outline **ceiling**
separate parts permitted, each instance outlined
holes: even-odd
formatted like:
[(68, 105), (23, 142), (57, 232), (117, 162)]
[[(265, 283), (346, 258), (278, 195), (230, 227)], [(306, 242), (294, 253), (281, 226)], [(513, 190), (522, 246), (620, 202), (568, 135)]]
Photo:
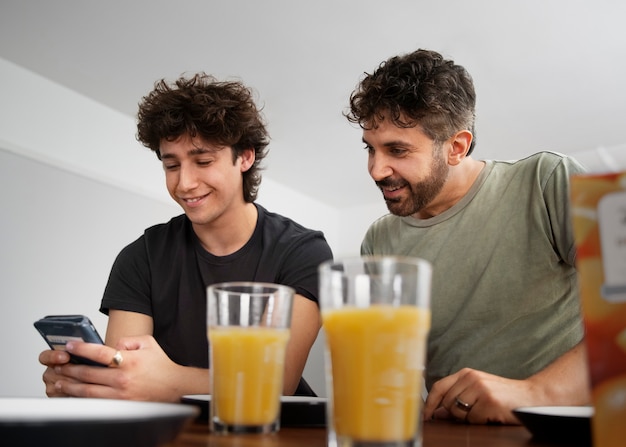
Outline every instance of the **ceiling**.
[(110, 0), (103, 2), (84, 0), (0, 0), (0, 57), (21, 66), (134, 118), (138, 101), (161, 78), (173, 79), (184, 73), (204, 71), (223, 79), (236, 77), (255, 89), (267, 119), (272, 138), (265, 176), (339, 208), (378, 202), (379, 194), (368, 176), (360, 131), (342, 117), (349, 95), (364, 71), (370, 72), (385, 58), (419, 48), (435, 49), (470, 70), (477, 88), (477, 158), (515, 159), (543, 149), (571, 153), (625, 143), (626, 117), (626, 2), (619, 0), (443, 0), (439, 1), (399, 0), (314, 0), (249, 0)]

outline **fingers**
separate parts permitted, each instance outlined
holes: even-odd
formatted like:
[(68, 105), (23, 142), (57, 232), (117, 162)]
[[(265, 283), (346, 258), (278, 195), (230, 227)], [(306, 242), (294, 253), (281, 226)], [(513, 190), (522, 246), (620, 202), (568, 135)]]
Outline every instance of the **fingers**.
[(461, 411), (466, 412), (466, 413), (470, 411), (473, 406), (474, 405), (467, 402), (466, 402), (459, 397), (461, 396), (457, 396), (455, 399), (455, 406), (459, 408)]
[(471, 422), (471, 417), (470, 413), (477, 403), (479, 399), (479, 394), (480, 390), (476, 387), (476, 383), (466, 374), (459, 377), (458, 381), (450, 388), (442, 400), (442, 404), (448, 411), (453, 418), (467, 422)]
[(483, 424), (507, 424), (518, 423), (511, 409), (527, 400), (529, 385), (523, 381), (508, 379), (476, 370), (466, 368), (454, 374), (440, 380), (434, 384), (429, 394), (424, 411), (424, 418), (452, 418), (470, 423)]
[[(427, 419), (441, 418), (442, 414), (452, 415), (451, 408), (454, 402), (454, 398), (464, 390), (461, 380), (463, 375), (464, 370), (441, 379), (435, 383), (430, 391), (425, 403), (424, 410), (424, 418)], [(445, 413), (442, 413), (441, 408), (445, 409)]]
[[(172, 366), (178, 366), (169, 359), (151, 336), (141, 336), (118, 340), (115, 347), (79, 342), (69, 342), (66, 346), (67, 351), (73, 355), (86, 358), (109, 366), (104, 368), (80, 364), (56, 364), (45, 380), (47, 395), (99, 398), (132, 399), (137, 400), (158, 400), (163, 398), (156, 396), (150, 384), (154, 383), (153, 377), (161, 377), (170, 373), (162, 371), (172, 371)], [(161, 393), (169, 400), (176, 400), (171, 397), (173, 392)], [(127, 347), (135, 349), (125, 349)]]
[(473, 373), (477, 371), (466, 368), (456, 373), (446, 377), (440, 380), (434, 384), (428, 396), (424, 409), (424, 419), (443, 418), (452, 418), (465, 421), (469, 421), (469, 414), (478, 399), (478, 395), (474, 387), (475, 378)]
[(53, 367), (57, 365), (68, 363), (70, 359), (70, 356), (67, 352), (59, 350), (48, 350), (41, 352), (38, 358), (39, 362), (44, 366)]
[[(125, 363), (125, 359), (118, 360), (118, 366), (113, 360), (118, 353), (109, 347), (106, 355), (109, 359), (101, 362), (112, 362), (111, 366), (107, 367), (73, 364), (61, 365), (54, 368), (55, 375), (50, 375), (50, 380), (54, 389), (50, 391), (50, 384), (46, 387), (48, 395), (97, 398), (115, 398), (120, 399), (124, 398), (123, 384), (127, 381), (127, 374), (122, 367)], [(104, 359), (99, 353), (95, 358)]]
[(64, 364), (56, 364), (53, 369), (49, 368), (44, 374), (44, 379), (48, 395), (68, 395), (78, 397), (111, 397), (111, 393), (105, 390), (114, 386), (119, 377), (111, 371), (112, 367), (119, 370), (124, 363), (124, 352), (117, 351), (110, 347), (103, 345), (80, 342), (68, 342), (66, 348), (68, 353), (88, 359), (110, 367), (108, 368), (68, 363)]
[[(103, 365), (116, 366), (120, 366), (122, 357), (117, 355), (117, 352), (113, 348), (103, 345), (79, 342), (68, 342), (66, 345), (67, 352), (94, 361)], [(116, 358), (119, 362), (114, 362)]]
[(462, 399), (466, 399), (468, 398), (463, 398), (459, 395), (459, 396), (455, 397), (454, 404), (454, 412), (457, 413), (457, 419), (461, 419), (468, 423), (470, 422), (469, 417), (470, 417), (470, 413), (474, 405)]
[[(56, 395), (61, 396), (65, 396), (89, 398), (123, 398), (116, 389), (111, 386), (73, 380), (64, 379), (62, 380), (58, 380), (54, 385)], [(76, 366), (76, 368), (85, 368), (98, 369), (95, 367)]]
[(118, 350), (113, 357), (110, 366), (120, 367), (123, 361), (123, 357), (120, 351)]
[(47, 350), (40, 353), (38, 360), (42, 365), (47, 366), (42, 376), (45, 387), (45, 392), (48, 397), (67, 397), (67, 395), (57, 389), (55, 384), (64, 377), (56, 371), (56, 368), (69, 362), (70, 356), (67, 352), (59, 350)]
[[(49, 352), (40, 354), (40, 361), (50, 365), (46, 370), (43, 377), (46, 388), (46, 394), (51, 397), (70, 396), (74, 397), (107, 398), (125, 399), (129, 397), (126, 388), (134, 363), (131, 353), (122, 349), (117, 350), (109, 346), (82, 342), (67, 342), (66, 347), (67, 352), (59, 352), (62, 362), (58, 362), (57, 353)], [(69, 353), (110, 367), (105, 368), (93, 366), (69, 363)]]
[(56, 373), (55, 369), (51, 368), (46, 368), (42, 376), (45, 386), (45, 392), (48, 397), (67, 397), (67, 395), (65, 394), (56, 387), (56, 383), (64, 377)]

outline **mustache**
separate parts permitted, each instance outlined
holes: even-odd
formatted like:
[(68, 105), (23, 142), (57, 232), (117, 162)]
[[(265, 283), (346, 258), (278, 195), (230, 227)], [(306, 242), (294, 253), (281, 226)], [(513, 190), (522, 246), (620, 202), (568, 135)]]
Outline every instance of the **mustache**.
[(384, 179), (379, 181), (375, 181), (376, 186), (379, 188), (399, 188), (404, 186), (408, 184), (405, 180), (401, 179), (399, 179), (395, 180), (390, 178), (386, 178)]

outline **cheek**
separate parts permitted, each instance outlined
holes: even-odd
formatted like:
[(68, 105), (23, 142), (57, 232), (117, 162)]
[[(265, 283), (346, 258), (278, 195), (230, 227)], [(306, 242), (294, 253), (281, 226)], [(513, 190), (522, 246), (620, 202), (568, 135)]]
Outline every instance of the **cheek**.
[(177, 177), (175, 173), (167, 172), (165, 174), (165, 184), (168, 191), (171, 195), (174, 192), (178, 183)]
[(376, 166), (376, 158), (370, 155), (367, 159), (367, 169), (370, 174), (372, 173)]

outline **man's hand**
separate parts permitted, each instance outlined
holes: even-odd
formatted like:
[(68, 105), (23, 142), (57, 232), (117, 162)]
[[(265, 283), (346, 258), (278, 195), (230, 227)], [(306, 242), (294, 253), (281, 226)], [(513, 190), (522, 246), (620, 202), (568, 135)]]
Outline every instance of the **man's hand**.
[(442, 379), (434, 384), (425, 403), (424, 414), (424, 419), (441, 418), (452, 418), (478, 424), (496, 423), (503, 424), (516, 424), (520, 423), (511, 411), (515, 408), (532, 404), (532, 385), (529, 381), (507, 379), (480, 371), (468, 368), (464, 368), (458, 372)]
[(433, 386), (425, 403), (424, 419), (450, 417), (472, 423), (483, 424), (487, 423), (520, 424), (511, 411), (515, 408), (525, 406), (552, 405), (588, 405), (591, 401), (588, 370), (584, 342), (580, 342), (544, 369), (524, 380), (508, 379), (469, 368), (465, 368), (436, 382)]
[[(110, 366), (106, 368), (66, 363), (54, 363), (49, 354), (42, 353), (40, 361), (44, 360), (49, 367), (44, 374), (47, 396), (65, 396), (122, 399), (150, 401), (178, 402), (183, 394), (209, 393), (209, 375), (207, 369), (184, 367), (171, 361), (151, 335), (121, 338), (115, 348), (102, 345), (78, 342), (69, 342), (66, 347), (69, 352)], [(117, 355), (117, 362), (113, 361)]]

